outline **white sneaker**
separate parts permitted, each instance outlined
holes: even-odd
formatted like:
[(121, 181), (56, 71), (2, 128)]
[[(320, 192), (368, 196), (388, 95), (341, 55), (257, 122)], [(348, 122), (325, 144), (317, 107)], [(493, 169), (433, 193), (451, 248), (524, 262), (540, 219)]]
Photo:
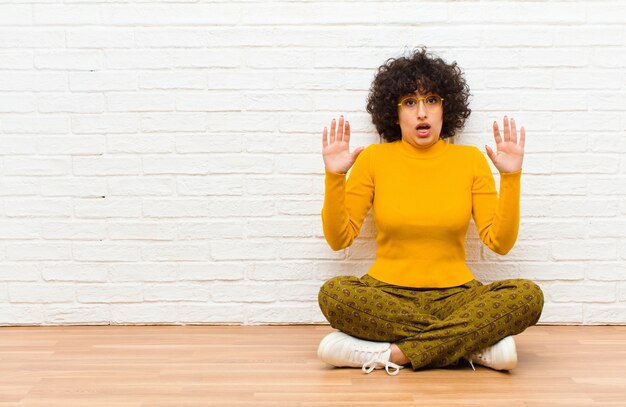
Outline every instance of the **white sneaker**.
[(468, 360), (474, 370), (475, 370), (473, 362), (496, 370), (509, 370), (514, 368), (517, 364), (517, 359), (516, 346), (512, 336), (508, 336), (495, 344), (479, 351), (463, 357)]
[[(324, 362), (337, 367), (361, 367), (365, 373), (369, 373), (376, 369), (385, 368), (386, 372), (391, 375), (396, 375), (403, 367), (389, 361), (391, 350), (389, 342), (376, 342), (363, 340), (352, 337), (340, 331), (336, 331), (324, 337), (320, 343), (318, 350), (318, 358)], [(395, 369), (395, 371), (389, 371), (390, 367)]]

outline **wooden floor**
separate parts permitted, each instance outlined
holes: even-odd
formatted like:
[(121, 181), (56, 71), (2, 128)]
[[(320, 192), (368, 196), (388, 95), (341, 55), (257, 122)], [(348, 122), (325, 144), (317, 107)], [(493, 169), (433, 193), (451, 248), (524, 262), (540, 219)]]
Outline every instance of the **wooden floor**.
[(418, 405), (507, 406), (626, 406), (626, 326), (534, 326), (516, 337), (519, 361), (517, 368), (507, 373), (476, 366), (476, 373), (465, 361), (459, 367), (416, 371), (406, 368), (397, 376), (389, 376), (380, 369), (367, 376), (358, 369), (329, 367), (317, 360), (316, 351), (320, 339), (332, 330), (327, 326), (77, 326), (71, 327), (0, 327), (0, 406), (134, 407), (193, 406), (400, 406)]

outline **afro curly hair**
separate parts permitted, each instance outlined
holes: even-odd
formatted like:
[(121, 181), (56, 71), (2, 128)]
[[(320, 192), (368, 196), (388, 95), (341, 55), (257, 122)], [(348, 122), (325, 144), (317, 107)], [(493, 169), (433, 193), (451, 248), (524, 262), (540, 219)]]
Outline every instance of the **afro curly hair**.
[(417, 89), (421, 94), (435, 93), (441, 96), (444, 100), (443, 122), (440, 137), (445, 138), (453, 137), (464, 125), (471, 112), (468, 105), (470, 91), (462, 72), (455, 61), (450, 65), (442, 59), (435, 56), (424, 47), (412, 51), (408, 57), (392, 58), (378, 68), (376, 75), (371, 85), (367, 102), (367, 110), (371, 115), (373, 124), (381, 137), (388, 143), (402, 139), (401, 130), (399, 124), (397, 105), (401, 97), (414, 93)]

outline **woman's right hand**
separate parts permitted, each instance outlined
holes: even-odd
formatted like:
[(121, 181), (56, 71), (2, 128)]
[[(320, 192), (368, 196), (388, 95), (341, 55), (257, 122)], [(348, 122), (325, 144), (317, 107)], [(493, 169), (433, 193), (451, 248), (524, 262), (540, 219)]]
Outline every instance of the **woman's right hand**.
[(350, 129), (349, 122), (345, 121), (345, 131), (344, 128), (344, 117), (340, 116), (338, 126), (336, 131), (336, 121), (333, 117), (330, 128), (330, 140), (328, 140), (328, 131), (325, 126), (323, 130), (323, 150), (322, 152), (325, 166), (328, 171), (338, 173), (347, 173), (354, 163), (357, 157), (365, 147), (359, 147), (351, 153), (349, 151)]

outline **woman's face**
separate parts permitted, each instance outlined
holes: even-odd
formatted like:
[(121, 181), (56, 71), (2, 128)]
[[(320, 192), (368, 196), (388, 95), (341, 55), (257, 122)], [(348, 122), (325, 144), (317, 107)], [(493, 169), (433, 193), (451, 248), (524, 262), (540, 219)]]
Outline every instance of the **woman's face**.
[(442, 127), (443, 117), (443, 103), (440, 97), (433, 93), (420, 94), (417, 90), (414, 94), (406, 95), (400, 98), (398, 109), (399, 124), (401, 128), (402, 139), (406, 142), (417, 147), (425, 147), (436, 143), (439, 139)]

